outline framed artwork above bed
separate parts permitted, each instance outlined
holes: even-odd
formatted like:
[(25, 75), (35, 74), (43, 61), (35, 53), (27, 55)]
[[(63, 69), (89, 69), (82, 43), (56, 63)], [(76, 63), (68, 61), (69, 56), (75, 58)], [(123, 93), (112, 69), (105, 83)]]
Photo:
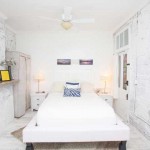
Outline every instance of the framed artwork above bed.
[(71, 65), (71, 59), (57, 59), (57, 65)]
[(80, 65), (93, 65), (93, 59), (80, 59), (79, 62)]
[(76, 59), (57, 59), (57, 65), (72, 65), (70, 64), (79, 65), (93, 65), (93, 59), (78, 59), (80, 60)]

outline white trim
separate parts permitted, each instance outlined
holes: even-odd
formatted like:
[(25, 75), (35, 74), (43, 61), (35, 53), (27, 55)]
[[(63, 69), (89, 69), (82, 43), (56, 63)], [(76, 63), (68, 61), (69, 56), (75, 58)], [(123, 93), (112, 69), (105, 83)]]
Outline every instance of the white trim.
[[(123, 26), (125, 27), (120, 30), (117, 31), (119, 32), (114, 33), (113, 37), (114, 39), (114, 54), (116, 54), (120, 53), (124, 51), (128, 51), (130, 48), (130, 41), (131, 43), (130, 38), (131, 34), (129, 33), (131, 32), (130, 29), (130, 24), (129, 24), (125, 26)], [(128, 30), (128, 45), (121, 47), (120, 46), (120, 40), (119, 43), (119, 47), (117, 50), (116, 45), (116, 39), (118, 35), (119, 37), (122, 32), (123, 34), (125, 30)]]

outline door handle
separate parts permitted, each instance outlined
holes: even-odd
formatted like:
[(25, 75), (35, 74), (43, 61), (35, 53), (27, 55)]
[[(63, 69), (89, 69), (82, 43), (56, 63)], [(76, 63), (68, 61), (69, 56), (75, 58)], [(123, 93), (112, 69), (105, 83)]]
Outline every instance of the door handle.
[(123, 84), (126, 84), (128, 87), (129, 82), (127, 81)]

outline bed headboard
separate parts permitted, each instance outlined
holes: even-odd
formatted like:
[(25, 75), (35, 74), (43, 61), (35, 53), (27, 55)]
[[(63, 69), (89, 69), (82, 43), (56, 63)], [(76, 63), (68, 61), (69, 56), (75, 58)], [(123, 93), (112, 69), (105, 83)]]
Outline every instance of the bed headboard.
[(54, 81), (65, 81), (63, 82), (70, 81), (76, 81), (81, 82), (85, 81), (83, 82), (88, 82), (93, 83), (93, 79), (94, 79), (93, 75), (93, 71), (91, 69), (89, 70), (59, 70), (55, 71), (54, 76)]

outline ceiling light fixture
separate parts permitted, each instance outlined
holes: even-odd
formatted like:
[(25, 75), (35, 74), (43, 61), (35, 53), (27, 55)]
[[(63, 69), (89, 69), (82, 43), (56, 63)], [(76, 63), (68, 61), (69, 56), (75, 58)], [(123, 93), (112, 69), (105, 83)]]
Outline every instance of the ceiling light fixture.
[(65, 29), (67, 30), (71, 28), (72, 27), (72, 23), (69, 21), (62, 21), (61, 26)]

